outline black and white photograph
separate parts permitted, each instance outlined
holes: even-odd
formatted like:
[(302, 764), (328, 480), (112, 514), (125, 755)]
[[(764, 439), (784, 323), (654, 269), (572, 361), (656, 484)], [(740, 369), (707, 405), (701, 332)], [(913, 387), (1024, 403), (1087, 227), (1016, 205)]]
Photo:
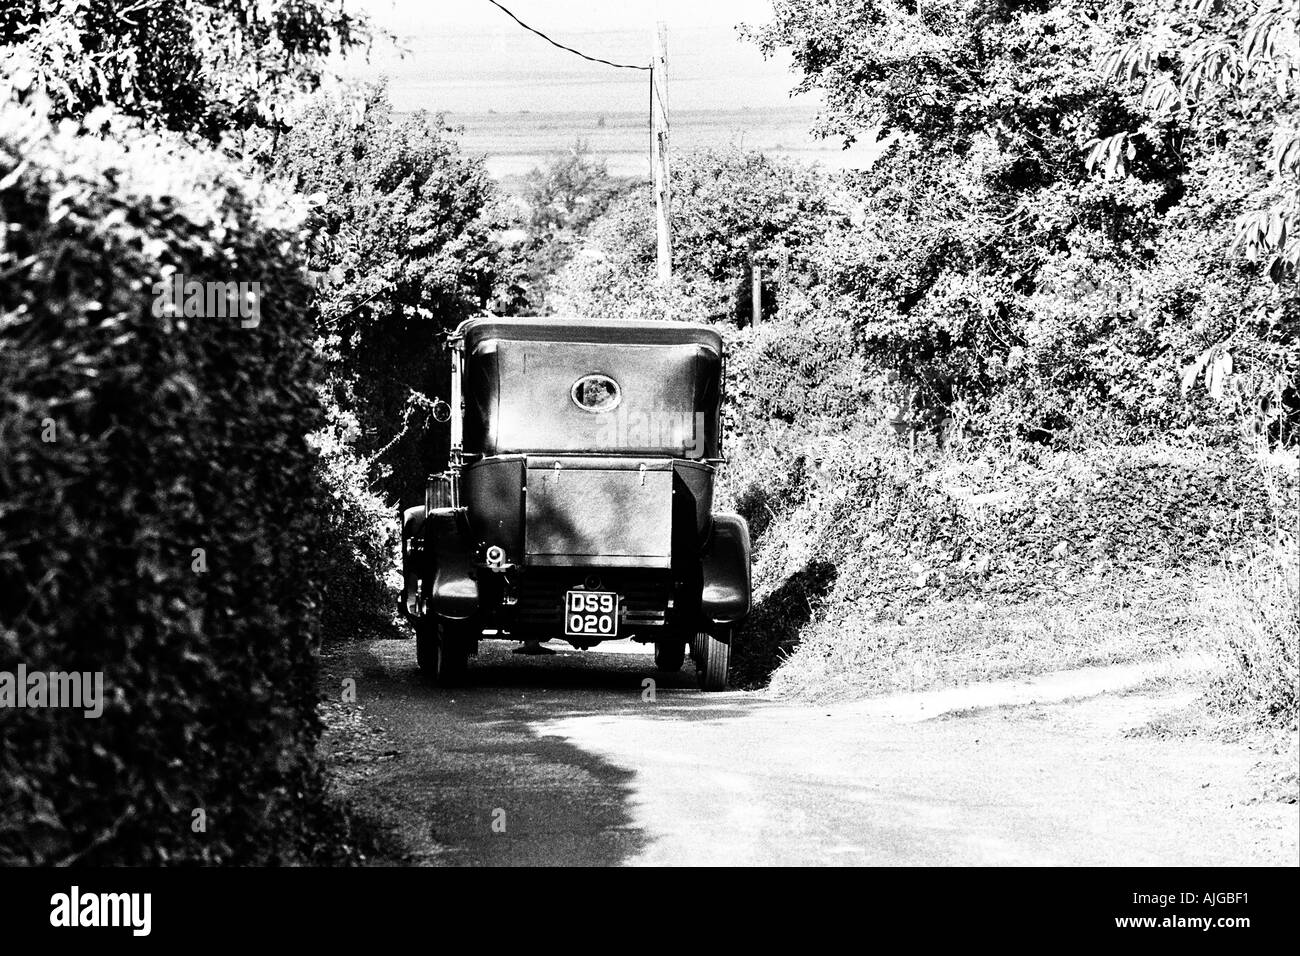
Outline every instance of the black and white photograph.
[[(987, 899), (1085, 884), (1053, 905), (1055, 933), (1248, 945), (1282, 914), (1268, 901), (1300, 857), (1300, 0), (0, 0), (0, 858), (9, 925), (91, 939), (201, 939), (205, 921), (185, 887), (209, 885), (218, 910), (269, 906), (278, 885), (313, 908), (378, 906), (449, 868), (855, 868), (873, 912), (912, 911), (922, 888), (961, 885)], [(674, 894), (683, 913), (742, 922), (748, 901), (704, 874)], [(402, 918), (445, 927), (457, 905), (441, 895)], [(566, 886), (580, 900), (616, 892), (602, 875)], [(981, 939), (1018, 938), (1011, 909)], [(511, 882), (501, 905), (528, 910)]]

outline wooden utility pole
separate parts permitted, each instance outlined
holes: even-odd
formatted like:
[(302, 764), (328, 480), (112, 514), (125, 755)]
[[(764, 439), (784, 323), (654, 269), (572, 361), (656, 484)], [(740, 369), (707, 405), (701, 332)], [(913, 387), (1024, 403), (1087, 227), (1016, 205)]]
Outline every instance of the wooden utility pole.
[(670, 207), (670, 186), (668, 156), (669, 131), (666, 64), (667, 34), (666, 25), (660, 21), (653, 32), (652, 87), (651, 95), (652, 175), (656, 218), (658, 279), (662, 285), (670, 285), (672, 274), (672, 253)]

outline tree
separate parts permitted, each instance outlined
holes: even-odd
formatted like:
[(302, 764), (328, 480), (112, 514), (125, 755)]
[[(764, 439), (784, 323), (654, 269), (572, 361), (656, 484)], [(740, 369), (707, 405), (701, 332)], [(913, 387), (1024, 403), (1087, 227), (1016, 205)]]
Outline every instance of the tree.
[[(756, 257), (771, 269), (787, 258), (806, 266), (811, 251), (848, 220), (836, 203), (834, 183), (829, 175), (749, 151), (730, 148), (680, 153), (674, 161), (671, 196), (677, 293), (689, 297), (692, 317), (708, 320), (732, 320), (748, 309), (750, 265)], [(656, 249), (649, 186), (640, 186), (612, 204), (607, 214), (592, 224), (581, 247), (556, 281), (556, 298), (579, 310), (607, 314), (654, 314), (666, 306), (654, 276)]]
[[(1259, 282), (1263, 269), (1226, 261), (1236, 217), (1262, 208), (1269, 175), (1255, 162), (1272, 132), (1275, 110), (1239, 105), (1232, 130), (1216, 132), (1185, 111), (1152, 112), (1155, 101), (1136, 79), (1116, 85), (1095, 68), (1111, 53), (1164, 30), (1176, 0), (1137, 5), (1120, 0), (964, 0), (923, 6), (910, 0), (776, 0), (774, 20), (748, 32), (767, 53), (787, 46), (802, 74), (798, 89), (821, 91), (826, 107), (818, 129), (828, 136), (890, 135), (883, 158), (854, 179), (864, 228), (826, 237), (819, 303), (852, 316), (866, 358), (908, 380), (922, 402), (938, 408), (975, 408), (980, 426), (992, 432), (1052, 441), (1089, 416), (1117, 414), (1129, 426), (1146, 432), (1229, 419), (1257, 405), (1266, 391), (1280, 397), (1296, 374), (1297, 310), (1293, 293), (1277, 299)], [(1229, 387), (1188, 405), (1178, 397), (1186, 369), (1208, 350), (1229, 347), (1238, 358)], [(1255, 47), (1278, 52), (1292, 35), (1275, 19), (1254, 29)], [(1288, 219), (1270, 210), (1263, 240), (1282, 238)], [(1160, 70), (1178, 70), (1155, 54), (1148, 59)]]
[(568, 150), (551, 156), (544, 167), (534, 167), (525, 179), (524, 197), (529, 207), (529, 226), (536, 233), (581, 232), (608, 207), (609, 203), (622, 191), (622, 183), (609, 174), (605, 160), (593, 157), (588, 142), (579, 138)]
[(490, 305), (493, 313), (509, 315), (544, 314), (549, 308), (547, 300), (552, 277), (569, 261), (579, 240), (616, 199), (631, 189), (629, 180), (610, 175), (605, 160), (594, 157), (586, 140), (578, 139), (570, 149), (550, 155), (544, 166), (534, 167), (526, 176), (523, 189), (524, 211), (521, 217), (521, 239), (503, 254), (501, 265), (503, 279)]
[(311, 264), (321, 283), (319, 297), (321, 346), (329, 364), (337, 400), (357, 416), (361, 432), (356, 447), (366, 457), (383, 452), (382, 464), (392, 467), (379, 486), (402, 501), (422, 498), (425, 475), (438, 465), (441, 452), (430, 443), (425, 396), (447, 395), (445, 333), (487, 303), (496, 282), (499, 247), (492, 236), (500, 225), (494, 187), (481, 161), (464, 156), (440, 119), (421, 112), (403, 117), (394, 115), (382, 84), (336, 96), (320, 94), (308, 105), (276, 155), (272, 172), (298, 191), (317, 198), (316, 247)]
[(225, 133), (253, 129), (283, 130), (288, 98), (317, 85), (325, 56), (361, 45), (368, 37), (368, 20), (329, 0), (295, 0), (269, 3), (257, 0), (12, 0), (0, 14), (0, 71), (25, 92), (47, 95), (57, 116), (83, 117), (96, 107), (111, 104), (129, 114), (177, 131), (193, 132), (215, 142)]
[(1300, 267), (1300, 91), (1300, 0), (1182, 0), (1162, 5), (1161, 15), (1135, 36), (1107, 50), (1100, 66), (1103, 74), (1119, 85), (1141, 81), (1144, 124), (1094, 141), (1088, 165), (1102, 165), (1110, 175), (1122, 170), (1136, 143), (1163, 135), (1170, 128), (1186, 129), (1219, 148), (1243, 148), (1249, 158), (1267, 152), (1267, 179), (1259, 181), (1243, 200), (1233, 247), (1253, 261), (1269, 259), (1269, 276), (1278, 284)]

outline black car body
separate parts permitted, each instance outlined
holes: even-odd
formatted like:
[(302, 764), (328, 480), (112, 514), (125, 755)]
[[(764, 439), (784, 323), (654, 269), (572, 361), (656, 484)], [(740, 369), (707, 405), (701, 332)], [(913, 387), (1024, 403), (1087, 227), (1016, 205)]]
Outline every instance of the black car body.
[(704, 326), (676, 322), (482, 318), (466, 321), (452, 337), (451, 461), (448, 472), (430, 477), (425, 506), (406, 510), (403, 521), (404, 609), (415, 625), (421, 667), (440, 683), (462, 679), (468, 657), (485, 636), (535, 642), (562, 636), (579, 649), (622, 638), (655, 643), (657, 665), (670, 671), (680, 667), (689, 646), (705, 689), (725, 688), (733, 633), (750, 607), (750, 549), (747, 525), (738, 515), (713, 513), (714, 478), (722, 459), (723, 347), (719, 333)]

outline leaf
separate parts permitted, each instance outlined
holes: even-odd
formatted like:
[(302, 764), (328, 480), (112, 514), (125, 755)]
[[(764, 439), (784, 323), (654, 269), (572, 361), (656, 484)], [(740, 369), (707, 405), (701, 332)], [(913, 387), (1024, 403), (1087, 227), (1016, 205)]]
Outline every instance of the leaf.
[(1189, 392), (1197, 377), (1207, 365), (1220, 345), (1220, 343), (1215, 343), (1200, 354), (1182, 373), (1180, 392), (1185, 397)]
[(1223, 398), (1226, 382), (1232, 370), (1232, 358), (1230, 353), (1225, 350), (1220, 352), (1207, 369), (1207, 388), (1211, 397), (1217, 401)]
[(0, 179), (0, 191), (4, 191), (16, 183), (27, 169), (29, 165), (28, 160), (24, 159), (16, 165), (12, 171)]
[(1300, 131), (1298, 131), (1285, 140), (1278, 151), (1274, 171), (1279, 175), (1284, 175), (1300, 166)]

